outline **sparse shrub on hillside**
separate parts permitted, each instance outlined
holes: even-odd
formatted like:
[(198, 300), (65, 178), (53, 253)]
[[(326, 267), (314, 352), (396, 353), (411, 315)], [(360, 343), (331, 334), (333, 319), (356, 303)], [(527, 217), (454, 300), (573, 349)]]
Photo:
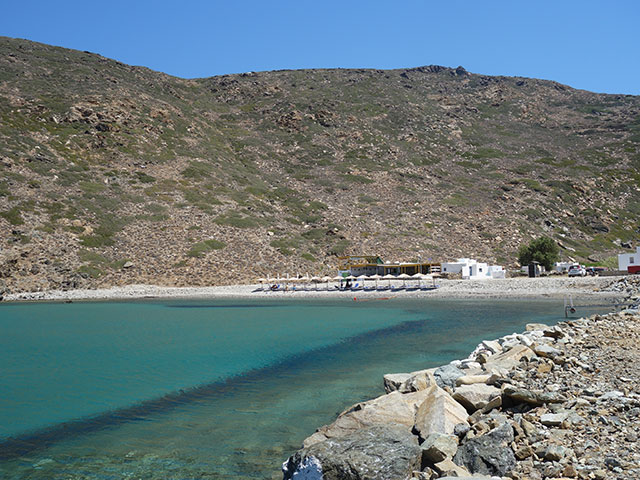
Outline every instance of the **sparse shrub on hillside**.
[(301, 255), (301, 259), (302, 258), (310, 262), (316, 262), (316, 258), (311, 254), (309, 253), (305, 253)]
[(20, 208), (16, 206), (4, 212), (0, 212), (0, 216), (4, 218), (12, 225), (21, 225), (25, 223), (21, 215)]
[(180, 173), (186, 178), (198, 179), (209, 178), (214, 171), (214, 166), (210, 163), (198, 161), (192, 161), (187, 168)]
[(142, 183), (154, 183), (156, 180), (156, 178), (143, 172), (137, 171), (134, 175), (137, 180)]
[(257, 220), (252, 218), (243, 216), (236, 212), (229, 212), (215, 218), (215, 222), (221, 225), (226, 225), (235, 227), (240, 228), (251, 228), (259, 226)]
[(191, 247), (187, 253), (187, 256), (192, 257), (199, 258), (204, 256), (208, 251), (223, 249), (226, 245), (225, 243), (214, 239), (209, 239), (197, 243), (191, 246)]
[(553, 239), (546, 237), (540, 237), (533, 240), (527, 245), (521, 245), (518, 255), (518, 262), (522, 265), (526, 265), (534, 261), (538, 262), (548, 270), (552, 269), (554, 263), (558, 261), (559, 253), (559, 249), (557, 244)]

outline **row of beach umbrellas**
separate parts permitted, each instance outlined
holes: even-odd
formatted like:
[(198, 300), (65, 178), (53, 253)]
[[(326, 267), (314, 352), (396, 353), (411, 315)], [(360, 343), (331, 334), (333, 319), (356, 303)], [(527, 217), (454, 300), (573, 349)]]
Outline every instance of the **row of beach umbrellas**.
[(403, 280), (403, 286), (406, 286), (406, 280), (415, 279), (419, 281), (427, 279), (434, 279), (432, 274), (427, 275), (419, 273), (412, 275), (404, 273), (399, 275), (388, 274), (383, 276), (377, 274), (369, 276), (364, 274), (357, 276), (350, 275), (345, 277), (340, 275), (333, 277), (326, 276), (322, 277), (314, 276), (297, 276), (291, 277), (288, 275), (284, 277), (277, 276), (257, 279), (260, 284), (264, 284), (277, 283), (327, 283), (327, 290), (329, 287), (329, 282), (334, 281), (358, 280), (364, 282), (366, 280), (374, 280), (377, 288), (379, 280), (388, 280), (390, 286), (392, 280)]

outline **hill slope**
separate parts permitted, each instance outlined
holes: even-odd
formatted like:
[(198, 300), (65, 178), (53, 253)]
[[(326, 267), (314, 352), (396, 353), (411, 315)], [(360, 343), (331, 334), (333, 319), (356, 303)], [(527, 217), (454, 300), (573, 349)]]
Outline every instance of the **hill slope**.
[(94, 54), (0, 37), (0, 232), (0, 289), (15, 291), (146, 282), (173, 285), (229, 283), (280, 272), (323, 272), (335, 267), (337, 253), (376, 253), (389, 260), (446, 259), (464, 255), (511, 264), (520, 242), (544, 233), (560, 241), (566, 258), (604, 260), (620, 248), (618, 243), (638, 240), (640, 212), (640, 97), (596, 94), (541, 80), (474, 75), (463, 70), (432, 66), (402, 70), (314, 70), (253, 73), (187, 80), (116, 62)]

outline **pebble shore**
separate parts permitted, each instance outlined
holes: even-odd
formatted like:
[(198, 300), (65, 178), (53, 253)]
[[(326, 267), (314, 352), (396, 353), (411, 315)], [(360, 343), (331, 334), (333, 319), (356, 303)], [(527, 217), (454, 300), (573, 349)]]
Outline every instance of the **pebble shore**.
[(634, 480), (640, 478), (640, 351), (639, 278), (623, 277), (608, 285), (609, 290), (624, 292), (625, 301), (636, 305), (624, 311), (564, 321), (554, 326), (530, 324), (525, 332), (482, 342), (468, 357), (438, 368), (408, 373), (384, 375), (386, 395), (348, 408), (332, 424), (319, 428), (283, 466), (284, 479), (401, 479), (472, 478), (528, 480)]
[(13, 293), (4, 295), (3, 301), (48, 301), (113, 300), (155, 298), (171, 299), (202, 298), (245, 298), (268, 299), (311, 298), (354, 298), (361, 299), (385, 297), (405, 297), (418, 298), (423, 297), (446, 298), (562, 298), (569, 295), (576, 299), (587, 299), (591, 301), (616, 302), (627, 294), (626, 290), (618, 288), (620, 277), (588, 277), (580, 278), (556, 277), (526, 278), (517, 278), (482, 280), (436, 280), (441, 288), (425, 291), (339, 291), (330, 284), (330, 290), (326, 291), (326, 284), (319, 284), (308, 290), (300, 289), (274, 292), (261, 290), (262, 286), (258, 284), (246, 285), (199, 287), (169, 287), (149, 285), (134, 285), (97, 289), (55, 290), (39, 292), (29, 292)]

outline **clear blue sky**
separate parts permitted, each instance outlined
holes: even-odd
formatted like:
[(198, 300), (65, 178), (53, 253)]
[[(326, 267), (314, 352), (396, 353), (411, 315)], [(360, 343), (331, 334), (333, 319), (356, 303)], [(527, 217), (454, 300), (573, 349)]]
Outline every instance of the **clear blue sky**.
[(399, 68), (433, 64), (455, 67), (459, 65), (474, 73), (542, 78), (597, 92), (640, 94), (640, 1), (544, 0), (477, 1), (443, 0), (362, 1), (306, 0), (146, 1), (6, 0), (0, 13), (0, 35), (23, 38), (64, 47), (91, 51), (129, 64), (146, 66), (155, 70), (186, 78), (264, 70), (343, 67)]

